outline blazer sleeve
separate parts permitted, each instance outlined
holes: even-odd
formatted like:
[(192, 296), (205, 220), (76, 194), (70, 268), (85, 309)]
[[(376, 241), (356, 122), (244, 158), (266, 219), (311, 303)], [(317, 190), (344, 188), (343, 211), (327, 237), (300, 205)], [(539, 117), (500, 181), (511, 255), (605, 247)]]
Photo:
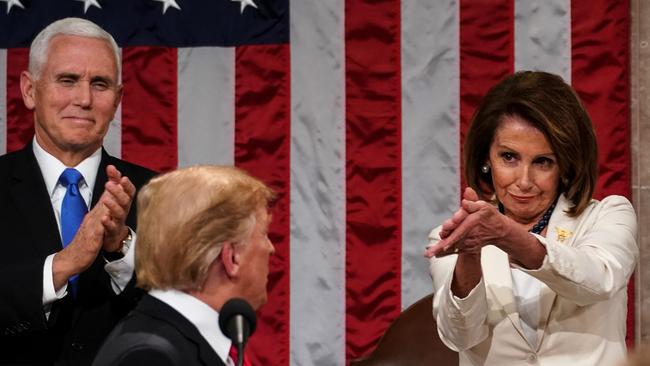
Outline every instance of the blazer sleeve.
[(541, 267), (536, 270), (523, 270), (546, 284), (559, 295), (572, 301), (581, 306), (587, 305), (608, 299), (626, 287), (629, 279), (634, 270), (639, 254), (636, 238), (637, 230), (637, 219), (632, 205), (626, 198), (619, 196), (609, 196), (584, 213), (576, 230), (574, 239), (566, 244), (552, 239), (548, 234), (546, 238), (536, 235), (537, 239), (546, 247), (547, 255)]
[[(451, 255), (443, 257), (430, 259), (430, 272), (432, 277), (434, 289), (433, 308), (433, 315), (436, 322), (439, 335), (443, 343), (449, 348), (458, 352), (471, 348), (486, 339), (489, 334), (487, 322), (488, 305), (485, 285), (482, 278), (475, 288), (465, 298), (461, 299), (454, 296), (451, 290), (451, 285), (458, 255)], [(430, 244), (433, 244), (440, 240), (438, 233), (440, 226), (432, 231), (429, 236)]]

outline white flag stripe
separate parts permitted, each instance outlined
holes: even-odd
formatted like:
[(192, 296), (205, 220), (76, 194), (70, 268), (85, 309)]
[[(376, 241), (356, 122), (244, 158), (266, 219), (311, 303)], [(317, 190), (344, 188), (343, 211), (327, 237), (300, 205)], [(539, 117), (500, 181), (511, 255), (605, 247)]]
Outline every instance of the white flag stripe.
[(542, 70), (561, 75), (569, 84), (571, 80), (571, 23), (570, 0), (549, 0), (545, 1), (527, 0), (515, 0), (515, 70)]
[(0, 49), (0, 154), (6, 153), (7, 137), (7, 76), (7, 53), (6, 49)]
[(104, 139), (103, 145), (109, 154), (116, 157), (121, 158), (121, 141), (122, 137), (121, 130), (121, 125), (122, 115), (121, 113), (122, 107), (121, 103), (117, 108), (114, 119), (110, 122), (108, 131)]
[(440, 223), (456, 210), (459, 202), (459, 153), (459, 3), (455, 0), (436, 1), (422, 0), (402, 1), (402, 168), (403, 224), (402, 247), (402, 307), (405, 308), (432, 291), (427, 261), (422, 256), (430, 228)]
[(198, 164), (214, 164), (233, 165), (234, 161), (235, 77), (235, 50), (231, 48), (209, 47), (199, 48), (178, 48), (178, 110), (177, 114), (178, 158), (178, 166), (183, 167)]
[[(121, 143), (122, 137), (121, 133), (122, 109), (122, 105), (121, 102), (116, 111), (114, 118), (109, 125), (109, 129), (104, 139), (103, 145), (109, 154), (116, 157), (121, 158)], [(122, 48), (119, 49), (120, 55), (120, 60), (122, 60)]]
[(345, 130), (344, 31), (343, 0), (327, 1), (291, 1), (291, 115), (291, 248), (290, 335), (291, 365), (345, 365), (345, 359), (345, 165)]

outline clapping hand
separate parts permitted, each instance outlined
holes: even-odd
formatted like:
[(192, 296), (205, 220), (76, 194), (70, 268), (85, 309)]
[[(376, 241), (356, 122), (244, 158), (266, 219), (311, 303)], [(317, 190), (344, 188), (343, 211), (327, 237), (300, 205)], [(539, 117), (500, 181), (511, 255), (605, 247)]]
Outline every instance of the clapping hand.
[(504, 218), (492, 204), (478, 199), (477, 193), (470, 187), (465, 189), (461, 206), (455, 214), (443, 223), (439, 234), (441, 239), (440, 241), (426, 248), (425, 256), (430, 258), (434, 256), (439, 257), (451, 254), (460, 253), (476, 253), (480, 252), (481, 248), (500, 236), (505, 229), (505, 225)]
[(107, 208), (106, 214), (100, 219), (105, 230), (103, 245), (103, 249), (108, 252), (113, 252), (120, 249), (122, 240), (128, 235), (128, 229), (125, 224), (136, 190), (128, 177), (124, 176), (112, 165), (108, 165), (106, 169), (108, 180), (105, 186), (105, 190), (98, 202)]

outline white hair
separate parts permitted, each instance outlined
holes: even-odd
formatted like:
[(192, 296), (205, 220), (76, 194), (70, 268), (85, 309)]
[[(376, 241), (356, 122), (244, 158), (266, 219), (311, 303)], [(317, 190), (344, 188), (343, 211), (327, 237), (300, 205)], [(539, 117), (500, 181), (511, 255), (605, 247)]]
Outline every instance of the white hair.
[(115, 57), (117, 68), (117, 74), (118, 84), (121, 84), (121, 60), (119, 48), (113, 37), (103, 29), (94, 23), (84, 19), (71, 17), (58, 20), (52, 23), (42, 30), (34, 39), (30, 46), (29, 59), (29, 71), (35, 79), (39, 79), (41, 70), (46, 60), (50, 43), (53, 38), (59, 35), (67, 35), (94, 38), (106, 41), (110, 45)]

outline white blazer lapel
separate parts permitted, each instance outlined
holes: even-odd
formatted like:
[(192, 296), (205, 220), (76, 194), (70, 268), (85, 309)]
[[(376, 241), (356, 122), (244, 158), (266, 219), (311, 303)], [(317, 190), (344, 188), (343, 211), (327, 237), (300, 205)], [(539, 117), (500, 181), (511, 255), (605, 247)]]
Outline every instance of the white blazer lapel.
[(521, 326), (520, 319), (516, 303), (514, 298), (512, 278), (508, 256), (505, 252), (493, 245), (484, 246), (481, 253), (481, 263), (485, 284), (494, 299), (499, 303), (522, 338), (526, 339)]
[[(560, 195), (555, 210), (550, 218), (545, 240), (547, 243), (551, 243), (563, 245), (570, 245), (573, 240), (573, 235), (575, 231), (576, 220), (567, 216), (565, 212), (572, 203), (566, 199), (564, 195)], [(538, 338), (538, 342), (537, 349), (541, 344), (545, 332), (557, 294), (550, 288), (546, 284), (542, 283), (540, 289), (540, 299), (539, 303), (540, 321), (537, 332)]]

